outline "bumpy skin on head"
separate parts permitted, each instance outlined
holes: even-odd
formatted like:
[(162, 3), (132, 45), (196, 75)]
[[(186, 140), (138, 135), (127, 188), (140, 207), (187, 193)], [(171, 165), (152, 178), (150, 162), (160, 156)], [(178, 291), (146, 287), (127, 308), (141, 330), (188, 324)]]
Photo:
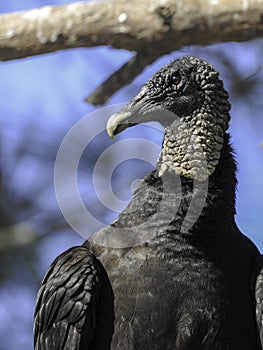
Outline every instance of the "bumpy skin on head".
[(112, 136), (129, 126), (142, 122), (153, 120), (158, 121), (166, 128), (162, 153), (158, 163), (159, 174), (163, 175), (166, 170), (174, 171), (179, 175), (198, 180), (204, 180), (213, 173), (220, 157), (220, 151), (223, 145), (223, 136), (228, 126), (230, 105), (228, 101), (228, 95), (223, 86), (223, 82), (218, 78), (218, 74), (208, 62), (188, 56), (171, 62), (155, 74), (143, 87), (138, 95), (123, 109), (109, 120), (108, 125), (109, 132)]

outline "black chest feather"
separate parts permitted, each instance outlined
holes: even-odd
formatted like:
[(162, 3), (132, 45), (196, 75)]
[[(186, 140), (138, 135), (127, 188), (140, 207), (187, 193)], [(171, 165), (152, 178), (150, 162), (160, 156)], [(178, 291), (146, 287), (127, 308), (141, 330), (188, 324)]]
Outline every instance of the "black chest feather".
[[(94, 246), (94, 252), (100, 259), (108, 272), (113, 288), (115, 300), (115, 328), (112, 343), (112, 350), (146, 350), (150, 349), (197, 350), (246, 350), (257, 349), (255, 329), (255, 319), (252, 298), (250, 292), (250, 277), (251, 265), (258, 252), (252, 243), (241, 234), (236, 227), (233, 218), (233, 211), (227, 209), (234, 203), (220, 203), (221, 199), (215, 196), (215, 192), (208, 188), (207, 195), (200, 211), (198, 196), (203, 196), (204, 188), (202, 184), (195, 186), (190, 182), (178, 185), (174, 176), (165, 180), (172, 183), (165, 183), (153, 173), (148, 176), (134, 195), (132, 202), (113, 224), (97, 233), (94, 238), (103, 243), (104, 247)], [(188, 217), (188, 230), (182, 230), (190, 206), (192, 211)]]
[[(153, 245), (138, 246), (130, 249), (118, 259), (114, 259), (108, 263), (109, 276), (112, 284), (115, 298), (115, 330), (112, 343), (112, 349), (171, 349), (175, 350), (200, 349), (233, 349), (257, 349), (253, 339), (253, 324), (252, 301), (249, 293), (249, 283), (239, 276), (232, 276), (232, 280), (228, 279), (228, 274), (219, 267), (197, 248), (185, 243), (183, 252), (180, 247), (172, 253), (171, 246), (168, 252)], [(232, 268), (238, 270), (242, 267), (232, 264)], [(251, 337), (246, 335), (252, 333)]]

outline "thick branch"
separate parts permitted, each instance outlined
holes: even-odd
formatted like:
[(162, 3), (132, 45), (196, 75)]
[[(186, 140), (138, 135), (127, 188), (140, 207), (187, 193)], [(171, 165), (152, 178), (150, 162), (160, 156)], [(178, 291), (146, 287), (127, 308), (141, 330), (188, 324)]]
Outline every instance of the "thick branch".
[(161, 53), (168, 52), (189, 44), (208, 44), (223, 41), (242, 41), (252, 39), (263, 35), (263, 0), (237, 0), (233, 1), (227, 0), (183, 0), (179, 1), (169, 0), (135, 0), (131, 1), (121, 0), (77, 3), (56, 7), (48, 6), (40, 9), (0, 15), (0, 60), (7, 60), (41, 54), (63, 49), (81, 47), (89, 47), (101, 45), (107, 45), (132, 51), (143, 52), (146, 47), (154, 42), (157, 51)]

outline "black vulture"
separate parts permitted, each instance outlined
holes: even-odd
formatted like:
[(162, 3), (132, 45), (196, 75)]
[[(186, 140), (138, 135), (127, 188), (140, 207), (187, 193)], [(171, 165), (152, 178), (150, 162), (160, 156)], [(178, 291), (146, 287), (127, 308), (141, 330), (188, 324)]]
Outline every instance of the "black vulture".
[(143, 87), (136, 97), (108, 120), (108, 133), (112, 137), (128, 127), (147, 121), (159, 121), (164, 127), (164, 138), (162, 150), (155, 170), (145, 177), (133, 195), (131, 202), (113, 223), (97, 232), (81, 246), (71, 248), (56, 258), (43, 280), (37, 299), (34, 332), (35, 350), (110, 350), (260, 350), (263, 343), (263, 260), (257, 248), (237, 227), (234, 219), (235, 207), (236, 167), (227, 129), (230, 117), (230, 103), (222, 81), (212, 65), (203, 60), (187, 56), (173, 61), (155, 74)]

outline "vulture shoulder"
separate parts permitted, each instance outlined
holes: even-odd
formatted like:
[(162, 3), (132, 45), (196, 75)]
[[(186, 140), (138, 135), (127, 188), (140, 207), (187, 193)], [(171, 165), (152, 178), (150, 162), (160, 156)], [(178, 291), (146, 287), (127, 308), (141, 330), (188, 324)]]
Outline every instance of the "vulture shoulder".
[(34, 338), (36, 350), (71, 350), (110, 349), (110, 343), (112, 338), (114, 317), (113, 314), (113, 295), (107, 275), (102, 265), (88, 249), (82, 246), (78, 246), (69, 249), (57, 257), (48, 270), (44, 278), (37, 297), (37, 302), (35, 312), (35, 321)]

